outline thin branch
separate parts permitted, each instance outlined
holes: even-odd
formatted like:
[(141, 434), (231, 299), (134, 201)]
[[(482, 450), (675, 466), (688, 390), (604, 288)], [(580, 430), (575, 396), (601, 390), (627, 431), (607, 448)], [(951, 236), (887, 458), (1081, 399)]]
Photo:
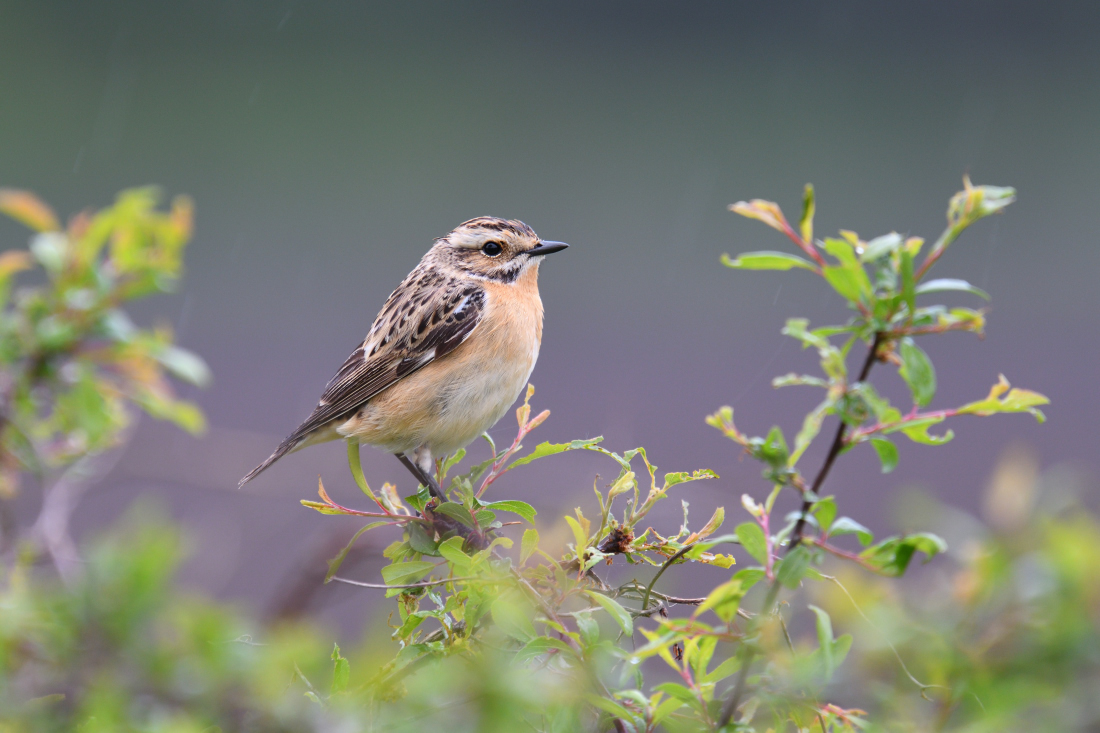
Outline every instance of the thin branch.
[[(811, 486), (810, 493), (803, 501), (798, 520), (793, 530), (791, 540), (786, 551), (787, 555), (801, 543), (807, 516), (813, 504), (811, 497), (816, 496), (844, 445), (847, 431), (847, 424), (841, 420), (826, 458)], [(755, 652), (750, 649), (746, 651), (732, 694), (723, 707), (718, 728), (728, 725), (737, 709), (744, 694), (749, 670), (755, 658)], [(857, 380), (861, 382), (866, 380), (874, 363), (879, 347), (887, 336), (876, 331)], [(773, 581), (763, 605), (761, 616), (773, 607), (778, 595), (780, 584)]]
[(425, 588), (454, 582), (474, 580), (478, 578), (470, 577), (465, 577), (451, 578), (433, 581), (427, 581), (409, 584), (399, 584), (393, 585), (370, 583), (334, 576), (331, 580), (355, 586), (380, 589), (406, 589)]
[[(814, 502), (813, 497), (817, 496), (837, 457), (844, 447), (848, 426), (841, 418), (828, 453), (822, 466), (811, 485), (810, 493), (803, 501), (798, 520), (793, 530), (791, 540), (787, 550), (788, 553), (801, 542), (806, 523), (806, 518)], [(877, 352), (884, 339), (884, 335), (880, 332), (876, 332), (856, 382), (862, 382), (866, 380), (874, 363)]]
[(653, 588), (657, 581), (668, 567), (690, 550), (693, 544), (690, 544), (685, 546), (666, 561), (651, 580), (647, 587), (642, 600), (642, 610), (647, 609), (650, 596)]

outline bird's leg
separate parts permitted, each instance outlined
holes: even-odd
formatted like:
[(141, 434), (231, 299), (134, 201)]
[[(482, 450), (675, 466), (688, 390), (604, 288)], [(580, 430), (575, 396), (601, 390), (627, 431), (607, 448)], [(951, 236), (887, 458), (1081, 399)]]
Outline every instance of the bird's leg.
[(396, 455), (401, 462), (420, 483), (428, 488), (431, 493), (442, 502), (446, 501), (446, 497), (436, 481), (426, 472), (422, 468), (412, 461), (403, 453), (396, 453)]

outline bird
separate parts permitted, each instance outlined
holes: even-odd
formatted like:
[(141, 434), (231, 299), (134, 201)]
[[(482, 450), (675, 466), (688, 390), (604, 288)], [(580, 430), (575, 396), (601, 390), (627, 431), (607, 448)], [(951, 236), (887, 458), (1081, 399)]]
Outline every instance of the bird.
[(340, 439), (355, 440), (395, 454), (412, 475), (442, 501), (445, 497), (434, 479), (434, 458), (449, 455), (472, 442), (505, 414), (526, 385), (539, 355), (543, 325), (543, 307), (538, 288), (538, 271), (544, 256), (569, 248), (566, 243), (543, 240), (523, 221), (484, 216), (465, 221), (443, 237), (438, 238), (416, 266), (387, 299), (365, 337), (330, 380), (311, 414), (261, 463), (238, 482), (239, 489), (288, 453), (319, 443)]

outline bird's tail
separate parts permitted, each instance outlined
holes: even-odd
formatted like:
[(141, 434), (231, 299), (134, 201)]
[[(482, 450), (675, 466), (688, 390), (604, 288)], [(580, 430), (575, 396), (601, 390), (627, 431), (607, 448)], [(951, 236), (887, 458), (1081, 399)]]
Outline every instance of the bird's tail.
[(238, 484), (238, 489), (242, 487), (265, 470), (276, 461), (299, 446), (303, 442), (303, 438), (295, 434), (284, 440), (270, 456), (241, 479)]

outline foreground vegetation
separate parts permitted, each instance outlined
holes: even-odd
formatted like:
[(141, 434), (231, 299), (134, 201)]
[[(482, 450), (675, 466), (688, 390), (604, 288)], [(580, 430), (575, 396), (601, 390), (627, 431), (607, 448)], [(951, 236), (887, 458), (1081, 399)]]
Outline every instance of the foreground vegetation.
[[(865, 242), (853, 232), (815, 240), (813, 190), (807, 187), (797, 228), (770, 201), (741, 202), (730, 207), (783, 233), (799, 252), (753, 252), (723, 259), (732, 268), (819, 276), (851, 309), (847, 323), (824, 326), (791, 318), (782, 331), (819, 355), (822, 374), (778, 376), (775, 387), (806, 386), (821, 393), (797, 430), (750, 435), (724, 407), (706, 420), (762, 465), (763, 491), (730, 497), (742, 520), (726, 531), (726, 509), (666, 528), (650, 524), (654, 505), (716, 475), (705, 469), (665, 474), (652, 465), (660, 450), (611, 450), (598, 439), (522, 446), (550, 414), (532, 410), (533, 388), (517, 412), (518, 436), (484, 463), (464, 467), (462, 452), (437, 465), (449, 502), (367, 483), (355, 444), (347, 446), (351, 472), (365, 499), (360, 507), (339, 506), (324, 492), (302, 504), (325, 514), (361, 516), (365, 531), (392, 533), (380, 584), (362, 590), (391, 598), (392, 637), (342, 651), (309, 626), (260, 626), (208, 601), (182, 597), (171, 582), (182, 544), (172, 527), (134, 515), (75, 556), (66, 523), (76, 498), (129, 430), (136, 409), (201, 430), (201, 414), (171, 394), (166, 375), (204, 382), (202, 361), (173, 345), (169, 332), (137, 330), (125, 316), (125, 302), (167, 289), (178, 277), (191, 209), (181, 200), (160, 214), (151, 191), (128, 192), (112, 207), (61, 227), (50, 210), (28, 194), (4, 192), (0, 208), (37, 230), (29, 249), (0, 255), (4, 320), (0, 327), (0, 363), (6, 375), (0, 457), (9, 496), (29, 477), (44, 487), (42, 515), (32, 528), (5, 527), (0, 614), (0, 730), (318, 730), (616, 730), (620, 731), (791, 730), (1086, 730), (1100, 719), (1092, 697), (1100, 645), (1100, 526), (1055, 476), (1042, 476), (1011, 453), (991, 484), (986, 523), (968, 516), (962, 543), (952, 550), (932, 531), (884, 538), (842, 511), (845, 496), (826, 494), (828, 474), (848, 450), (874, 450), (886, 474), (898, 464), (898, 438), (946, 451), (953, 432), (940, 423), (999, 413), (1025, 412), (1042, 421), (1043, 396), (998, 379), (987, 395), (959, 407), (932, 409), (938, 376), (919, 340), (953, 331), (983, 332), (984, 311), (925, 303), (945, 290), (989, 297), (966, 282), (927, 276), (965, 228), (1011, 203), (1012, 190), (967, 184), (950, 202), (947, 229), (933, 244), (891, 233)], [(565, 520), (573, 537), (563, 554), (543, 547), (548, 526), (529, 504), (497, 496), (499, 476), (562, 452), (598, 452), (616, 474)], [(710, 565), (717, 582), (686, 598), (662, 592), (686, 563)], [(888, 366), (908, 385), (912, 404), (903, 410), (890, 404), (870, 380)], [(928, 507), (929, 528), (960, 525), (958, 510)], [(898, 581), (918, 556), (939, 566), (914, 584)], [(45, 285), (15, 288), (12, 278), (33, 266), (46, 271)], [(813, 442), (823, 440), (824, 462), (808, 470), (801, 459)], [(608, 563), (629, 568), (630, 580), (610, 585), (602, 576)], [(795, 494), (801, 509), (782, 517), (774, 507), (783, 493)], [(349, 581), (338, 574), (347, 549), (329, 562), (327, 581)]]

